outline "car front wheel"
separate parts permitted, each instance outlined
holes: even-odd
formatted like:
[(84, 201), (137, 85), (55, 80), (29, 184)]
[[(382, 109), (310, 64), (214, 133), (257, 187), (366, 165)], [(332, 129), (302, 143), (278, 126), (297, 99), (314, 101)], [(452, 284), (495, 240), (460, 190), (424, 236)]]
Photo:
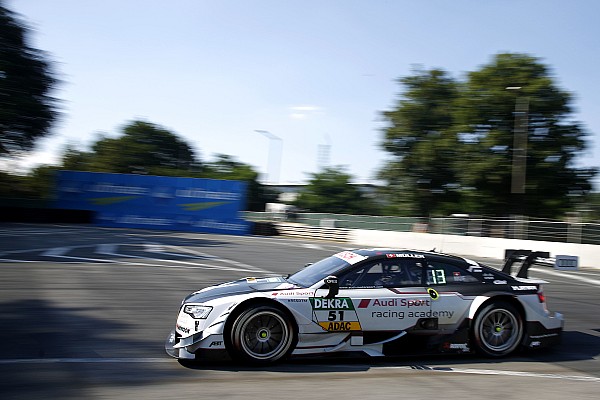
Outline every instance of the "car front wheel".
[(473, 333), (475, 343), (477, 350), (486, 355), (494, 357), (500, 357), (505, 356), (513, 352), (520, 346), (523, 336), (523, 321), (518, 311), (511, 304), (504, 302), (495, 302), (483, 308), (477, 315), (474, 322)]
[(254, 307), (250, 307), (237, 316), (232, 325), (230, 333), (231, 355), (235, 359), (256, 364), (273, 363), (287, 356), (291, 352), (294, 341), (294, 327), (289, 318), (284, 312), (272, 306), (265, 305)]

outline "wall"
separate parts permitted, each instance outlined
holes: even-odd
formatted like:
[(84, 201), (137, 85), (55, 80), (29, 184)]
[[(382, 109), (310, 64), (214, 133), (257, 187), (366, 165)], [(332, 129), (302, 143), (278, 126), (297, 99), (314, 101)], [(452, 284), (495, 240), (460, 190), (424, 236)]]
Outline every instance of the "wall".
[(504, 258), (505, 249), (524, 249), (536, 251), (545, 251), (550, 252), (552, 258), (558, 255), (573, 255), (579, 257), (579, 265), (583, 267), (591, 267), (600, 268), (600, 245), (595, 245), (551, 242), (481, 237), (402, 232), (363, 230), (350, 230), (348, 241), (354, 246), (363, 247), (373, 247), (402, 248), (421, 250), (435, 250), (441, 252), (466, 256), (495, 258), (500, 259)]
[(69, 210), (84, 210), (93, 212), (95, 225), (113, 227), (191, 231), (232, 234), (245, 234), (249, 232), (250, 224), (241, 218), (241, 212), (245, 207), (246, 184), (238, 181), (136, 175), (71, 171), (60, 171), (57, 177), (57, 197), (55, 208)]

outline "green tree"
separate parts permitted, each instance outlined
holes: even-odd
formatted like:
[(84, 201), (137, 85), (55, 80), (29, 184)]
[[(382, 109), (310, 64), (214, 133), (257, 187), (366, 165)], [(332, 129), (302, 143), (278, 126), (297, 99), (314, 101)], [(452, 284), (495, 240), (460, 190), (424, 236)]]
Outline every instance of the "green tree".
[(61, 161), (61, 169), (67, 170), (82, 171), (89, 171), (92, 158), (94, 154), (80, 150), (79, 150), (69, 145), (64, 150)]
[(295, 203), (297, 207), (315, 212), (353, 214), (377, 214), (377, 208), (373, 200), (364, 195), (356, 186), (351, 184), (352, 177), (341, 168), (328, 168), (321, 172), (313, 174), (307, 186), (300, 193)]
[(102, 137), (92, 145), (92, 156), (88, 165), (89, 171), (97, 171), (119, 173), (150, 174), (154, 175), (181, 176), (182, 171), (192, 171), (200, 165), (191, 146), (175, 134), (157, 125), (142, 121), (134, 121), (123, 127), (123, 135), (117, 138)]
[(229, 155), (220, 154), (216, 156), (216, 160), (205, 164), (202, 174), (203, 178), (239, 180), (247, 182), (247, 203), (246, 208), (251, 211), (264, 211), (266, 203), (277, 201), (278, 193), (259, 183), (258, 180), (258, 173), (250, 165), (239, 162)]
[[(456, 130), (461, 142), (462, 156), (456, 159), (455, 168), (464, 191), (465, 203), (470, 212), (498, 215), (514, 213), (544, 217), (558, 217), (571, 210), (581, 197), (591, 189), (591, 180), (595, 172), (589, 169), (579, 169), (574, 166), (575, 159), (586, 147), (586, 133), (577, 121), (570, 120), (572, 95), (556, 85), (547, 67), (536, 58), (522, 54), (498, 54), (491, 62), (480, 69), (470, 73), (457, 104)], [(511, 187), (513, 176), (512, 169), (513, 157), (520, 149), (515, 147), (515, 121), (517, 117), (527, 119), (525, 135), (527, 139), (526, 151), (525, 194), (520, 194)], [(512, 90), (506, 88), (521, 88)]]
[[(61, 169), (98, 172), (127, 173), (138, 173), (157, 175), (232, 180), (239, 180), (247, 183), (247, 210), (264, 211), (265, 203), (276, 201), (278, 194), (258, 182), (258, 174), (250, 165), (242, 163), (227, 155), (217, 155), (214, 161), (201, 164), (188, 144), (175, 134), (148, 122), (135, 121), (125, 126), (122, 136), (115, 138), (100, 137), (91, 147), (91, 151), (83, 151), (67, 145), (62, 157)], [(42, 177), (38, 177), (36, 181), (41, 182)]]
[[(591, 188), (591, 180), (597, 172), (593, 169), (579, 169), (574, 166), (575, 157), (586, 148), (586, 133), (577, 122), (571, 121), (571, 95), (557, 87), (546, 66), (534, 57), (521, 54), (497, 54), (489, 64), (469, 74), (465, 82), (455, 82), (440, 70), (422, 71), (399, 81), (407, 88), (396, 109), (383, 114), (389, 122), (382, 147), (392, 155), (392, 159), (379, 176), (390, 183), (388, 191), (406, 199), (396, 201), (396, 212), (415, 211), (421, 215), (459, 212), (492, 215), (524, 214), (545, 217), (557, 217), (572, 209)], [(515, 119), (517, 115), (523, 121), (527, 119), (526, 183), (524, 195), (511, 188), (513, 154), (519, 152), (514, 147)], [(520, 90), (506, 90), (511, 86)], [(518, 103), (519, 113), (515, 112)], [(524, 105), (528, 110), (525, 116)]]
[(4, 2), (0, 0), (0, 156), (8, 156), (15, 155), (32, 148), (36, 140), (49, 134), (52, 124), (57, 117), (58, 101), (49, 94), (57, 82), (52, 71), (52, 66), (48, 60), (46, 53), (30, 46), (28, 37), (30, 30), (14, 13), (4, 7)]
[(383, 148), (393, 156), (392, 161), (379, 173), (379, 177), (389, 183), (384, 190), (386, 196), (389, 210), (396, 214), (427, 216), (432, 213), (441, 212), (450, 207), (458, 201), (458, 195), (456, 191), (456, 177), (451, 167), (456, 156), (457, 146), (456, 136), (451, 131), (454, 121), (454, 103), (458, 95), (457, 83), (443, 71), (436, 69), (428, 71), (418, 70), (412, 75), (398, 80), (406, 88), (395, 109), (383, 114), (389, 124), (384, 133)]

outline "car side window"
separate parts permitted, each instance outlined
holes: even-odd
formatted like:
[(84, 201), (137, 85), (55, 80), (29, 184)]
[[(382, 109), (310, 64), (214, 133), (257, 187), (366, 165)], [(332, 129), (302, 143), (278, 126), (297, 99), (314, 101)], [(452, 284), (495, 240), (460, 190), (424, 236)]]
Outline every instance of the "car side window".
[(339, 278), (340, 287), (374, 287), (377, 277), (381, 275), (382, 268), (380, 262), (372, 262), (350, 270)]
[(440, 285), (451, 284), (474, 283), (479, 282), (479, 280), (466, 270), (457, 265), (449, 263), (436, 261), (428, 261), (427, 276), (426, 281), (427, 285)]
[(421, 285), (422, 273), (422, 265), (410, 259), (383, 259), (368, 264), (348, 272), (340, 280), (340, 287), (388, 287), (411, 286), (417, 286)]

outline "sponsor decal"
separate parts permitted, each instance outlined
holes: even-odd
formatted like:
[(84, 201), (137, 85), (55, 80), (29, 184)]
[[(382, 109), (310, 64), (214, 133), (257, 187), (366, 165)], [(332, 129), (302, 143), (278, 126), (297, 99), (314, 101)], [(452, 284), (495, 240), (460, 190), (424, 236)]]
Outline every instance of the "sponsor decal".
[(541, 342), (539, 341), (534, 341), (530, 343), (530, 347), (533, 348), (541, 346)]
[(507, 283), (507, 281), (505, 280), (495, 280), (494, 279), (493, 284), (500, 285), (506, 285)]
[(174, 332), (171, 332), (170, 336), (169, 334), (168, 342), (169, 344), (173, 344), (175, 343), (175, 339), (176, 337)]
[(308, 299), (302, 298), (298, 299), (293, 298), (289, 299), (285, 299), (285, 301), (290, 302), (308, 302)]
[(360, 322), (356, 321), (337, 321), (335, 322), (319, 322), (319, 325), (325, 330), (331, 332), (359, 331), (361, 330)]
[(460, 350), (464, 352), (466, 352), (470, 351), (468, 344), (464, 343), (450, 343), (446, 342), (445, 344), (444, 342), (443, 348), (449, 350)]
[(176, 329), (181, 332), (185, 334), (186, 334), (190, 333), (190, 329), (182, 326), (178, 324), (176, 324)]
[(449, 319), (453, 317), (454, 311), (444, 311), (446, 310), (434, 311), (431, 310), (427, 311), (407, 311), (386, 310), (382, 311), (371, 311), (371, 318), (393, 318), (402, 319), (407, 318), (411, 319), (424, 318), (447, 318)]
[(425, 257), (424, 255), (411, 253), (394, 253), (392, 254), (386, 254), (386, 257), (389, 258), (415, 258), (424, 259)]
[(203, 202), (199, 203), (194, 203), (178, 204), (178, 206), (182, 208), (186, 211), (198, 211), (202, 210), (219, 206), (224, 204), (228, 204), (228, 202)]
[(281, 290), (283, 291), (272, 292), (271, 295), (274, 296), (307, 296), (312, 294), (312, 291), (289, 291)]
[(437, 300), (439, 298), (439, 294), (436, 290), (432, 288), (428, 288), (427, 291), (430, 296), (432, 300)]
[(110, 193), (121, 194), (140, 195), (144, 195), (148, 193), (148, 188), (133, 186), (127, 186), (115, 184), (107, 183), (101, 183), (90, 186), (87, 191), (94, 192)]
[(368, 299), (364, 299), (359, 302), (358, 308), (377, 307), (405, 307), (409, 308), (414, 307), (427, 307), (431, 306), (431, 299), (382, 299), (384, 300), (376, 299), (372, 300)]
[(324, 298), (310, 298), (311, 304), (314, 310), (354, 310), (354, 306), (350, 298), (330, 298), (332, 299)]
[(330, 332), (361, 331), (361, 326), (351, 298), (315, 298), (309, 298), (313, 311), (313, 321), (317, 323), (323, 329)]
[(199, 320), (195, 320), (195, 331), (198, 331), (200, 322)]
[(222, 192), (212, 191), (195, 188), (188, 188), (184, 189), (178, 189), (176, 192), (176, 197), (189, 198), (198, 198), (216, 200), (235, 200), (239, 199), (241, 195), (235, 192)]
[(368, 257), (360, 255), (356, 253), (349, 251), (344, 251), (333, 255), (347, 262), (352, 265), (357, 263), (368, 258)]
[(374, 318), (391, 318), (404, 319), (405, 317), (405, 312), (403, 311), (399, 311), (387, 310), (385, 311), (372, 311), (371, 313), (371, 317)]
[(537, 287), (535, 286), (529, 285), (531, 286), (511, 286), (512, 290), (519, 291), (526, 291), (537, 290)]
[(210, 343), (209, 347), (220, 346), (224, 345), (223, 344), (223, 341), (214, 341)]

